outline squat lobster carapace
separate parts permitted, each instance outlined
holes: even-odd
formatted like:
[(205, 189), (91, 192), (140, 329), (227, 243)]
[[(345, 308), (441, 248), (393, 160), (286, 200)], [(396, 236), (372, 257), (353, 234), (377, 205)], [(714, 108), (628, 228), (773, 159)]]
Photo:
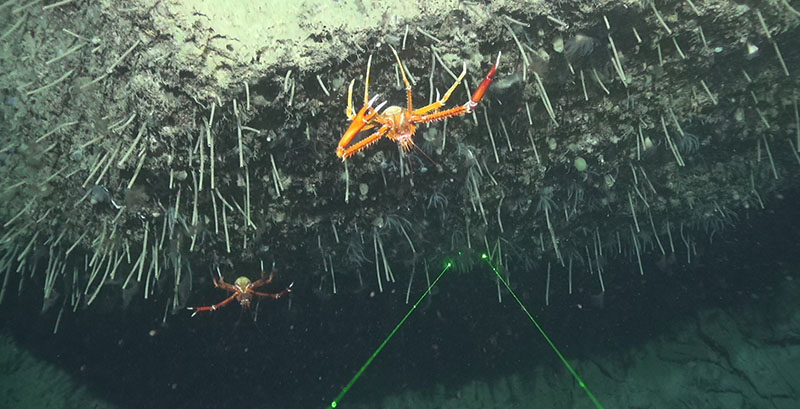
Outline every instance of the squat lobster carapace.
[[(466, 64), (464, 64), (462, 71), (452, 86), (439, 100), (420, 108), (414, 109), (412, 99), (412, 88), (406, 76), (406, 71), (395, 49), (391, 47), (393, 52), (406, 89), (407, 97), (407, 107), (389, 106), (383, 112), (379, 112), (386, 103), (385, 101), (374, 107), (378, 94), (369, 99), (369, 76), (371, 64), (371, 55), (368, 61), (365, 79), (365, 88), (364, 105), (356, 114), (352, 102), (352, 92), (354, 81), (349, 85), (347, 116), (352, 122), (339, 141), (336, 151), (338, 157), (345, 160), (354, 155), (385, 136), (400, 145), (406, 153), (414, 146), (413, 138), (418, 124), (432, 122), (469, 113), (477, 106), (487, 91), (496, 73), (501, 54), (499, 52), (495, 63), (467, 102), (460, 106), (440, 111), (444, 105), (466, 75)], [(373, 133), (357, 142), (351, 143), (360, 132), (377, 128)]]

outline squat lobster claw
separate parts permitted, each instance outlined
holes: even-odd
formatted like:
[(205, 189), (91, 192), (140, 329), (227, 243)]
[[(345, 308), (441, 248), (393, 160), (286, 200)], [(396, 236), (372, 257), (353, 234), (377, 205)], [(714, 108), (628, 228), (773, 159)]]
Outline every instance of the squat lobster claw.
[[(439, 100), (420, 108), (414, 109), (412, 99), (412, 89), (406, 75), (406, 70), (395, 49), (391, 46), (404, 83), (406, 88), (407, 98), (407, 107), (389, 106), (383, 112), (379, 112), (387, 102), (372, 107), (379, 95), (369, 98), (369, 76), (371, 65), (371, 55), (368, 61), (365, 79), (365, 88), (364, 105), (356, 114), (352, 102), (352, 95), (354, 80), (350, 83), (348, 91), (348, 101), (347, 116), (352, 122), (341, 138), (336, 149), (336, 155), (344, 161), (385, 136), (399, 144), (406, 153), (414, 146), (413, 137), (415, 133), (417, 124), (438, 121), (472, 112), (482, 99), (492, 82), (499, 64), (501, 53), (498, 53), (496, 61), (486, 76), (467, 102), (462, 105), (441, 111), (440, 110), (464, 78), (466, 74), (466, 63), (452, 86)], [(354, 138), (360, 133), (374, 128), (378, 128), (372, 134), (351, 145)]]
[(233, 293), (232, 295), (220, 302), (211, 306), (189, 307), (187, 309), (193, 311), (192, 317), (203, 311), (214, 311), (227, 305), (236, 298), (244, 309), (250, 309), (252, 300), (256, 297), (277, 299), (287, 294), (292, 291), (293, 282), (288, 285), (285, 289), (277, 293), (265, 293), (254, 290), (268, 284), (274, 279), (274, 263), (268, 278), (263, 268), (263, 260), (261, 266), (261, 278), (252, 283), (249, 278), (242, 276), (236, 279), (234, 284), (226, 283), (217, 267), (219, 281), (216, 277), (212, 279), (216, 288), (217, 287)]

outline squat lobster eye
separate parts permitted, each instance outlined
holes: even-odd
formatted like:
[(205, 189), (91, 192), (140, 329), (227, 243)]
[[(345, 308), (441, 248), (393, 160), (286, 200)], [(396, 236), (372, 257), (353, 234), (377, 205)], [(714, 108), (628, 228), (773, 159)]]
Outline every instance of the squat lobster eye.
[[(369, 84), (371, 61), (371, 55), (368, 61), (365, 79), (365, 89), (364, 106), (355, 114), (352, 102), (352, 81), (348, 91), (348, 106), (347, 111), (351, 124), (340, 139), (336, 149), (336, 155), (344, 161), (379, 140), (384, 136), (400, 144), (406, 152), (414, 145), (413, 139), (417, 124), (438, 121), (472, 112), (482, 99), (492, 82), (498, 66), (501, 54), (498, 53), (497, 60), (468, 101), (462, 105), (441, 111), (441, 109), (466, 75), (466, 64), (457, 79), (447, 92), (438, 100), (424, 107), (414, 109), (412, 89), (406, 75), (406, 70), (394, 48), (390, 46), (394, 55), (407, 92), (407, 106), (403, 108), (396, 106), (391, 106), (381, 114), (380, 111), (387, 102), (384, 102), (372, 108), (379, 95), (369, 98)], [(360, 132), (376, 128), (375, 132), (352, 144), (353, 140)]]

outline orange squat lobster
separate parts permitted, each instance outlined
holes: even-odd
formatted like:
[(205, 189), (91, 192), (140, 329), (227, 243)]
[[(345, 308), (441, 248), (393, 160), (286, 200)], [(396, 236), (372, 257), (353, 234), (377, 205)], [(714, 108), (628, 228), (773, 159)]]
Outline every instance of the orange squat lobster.
[(247, 310), (250, 309), (252, 300), (256, 297), (277, 299), (289, 293), (293, 287), (293, 283), (279, 293), (266, 293), (255, 291), (255, 289), (271, 283), (274, 277), (274, 272), (270, 273), (269, 277), (266, 277), (262, 262), (261, 273), (261, 278), (252, 283), (249, 278), (242, 276), (236, 279), (235, 284), (226, 283), (218, 269), (219, 279), (213, 278), (214, 286), (233, 293), (233, 295), (218, 303), (210, 306), (192, 307), (186, 308), (193, 311), (192, 317), (203, 311), (214, 311), (225, 306), (235, 299), (238, 300), (243, 309)]
[[(368, 92), (371, 56), (366, 69), (364, 105), (356, 114), (353, 108), (352, 99), (353, 80), (349, 86), (347, 116), (352, 122), (340, 140), (336, 152), (337, 156), (344, 161), (377, 141), (384, 136), (397, 143), (407, 153), (414, 145), (413, 137), (416, 130), (417, 124), (438, 121), (472, 112), (486, 93), (495, 75), (500, 59), (500, 53), (498, 53), (497, 60), (471, 97), (465, 104), (445, 110), (439, 111), (464, 78), (466, 74), (466, 63), (461, 73), (447, 92), (438, 100), (429, 105), (420, 108), (414, 109), (412, 101), (412, 88), (406, 76), (406, 71), (395, 49), (392, 47), (407, 93), (407, 108), (402, 108), (398, 106), (388, 106), (382, 113), (378, 113), (387, 102), (382, 102), (378, 106), (372, 107), (379, 95), (375, 95), (370, 100)], [(360, 132), (378, 127), (372, 134), (357, 142), (350, 145), (352, 141)]]

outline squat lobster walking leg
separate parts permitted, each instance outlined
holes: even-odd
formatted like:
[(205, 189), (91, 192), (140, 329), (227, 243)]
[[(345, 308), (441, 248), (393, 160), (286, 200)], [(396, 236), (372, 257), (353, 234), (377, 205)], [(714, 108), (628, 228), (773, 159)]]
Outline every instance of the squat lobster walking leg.
[(210, 306), (192, 307), (188, 307), (189, 310), (193, 311), (192, 318), (200, 312), (209, 311), (214, 311), (225, 306), (236, 298), (238, 294), (234, 294), (221, 302)]
[[(436, 121), (472, 112), (472, 111), (482, 99), (492, 82), (500, 59), (500, 54), (499, 52), (496, 62), (473, 94), (469, 101), (460, 106), (428, 115), (421, 115), (418, 120), (423, 123)], [(449, 92), (451, 92), (460, 82), (463, 77), (464, 73), (462, 74)], [(424, 112), (425, 108), (415, 111), (415, 114)], [(445, 93), (445, 98), (443, 98), (442, 105), (449, 95)]]

